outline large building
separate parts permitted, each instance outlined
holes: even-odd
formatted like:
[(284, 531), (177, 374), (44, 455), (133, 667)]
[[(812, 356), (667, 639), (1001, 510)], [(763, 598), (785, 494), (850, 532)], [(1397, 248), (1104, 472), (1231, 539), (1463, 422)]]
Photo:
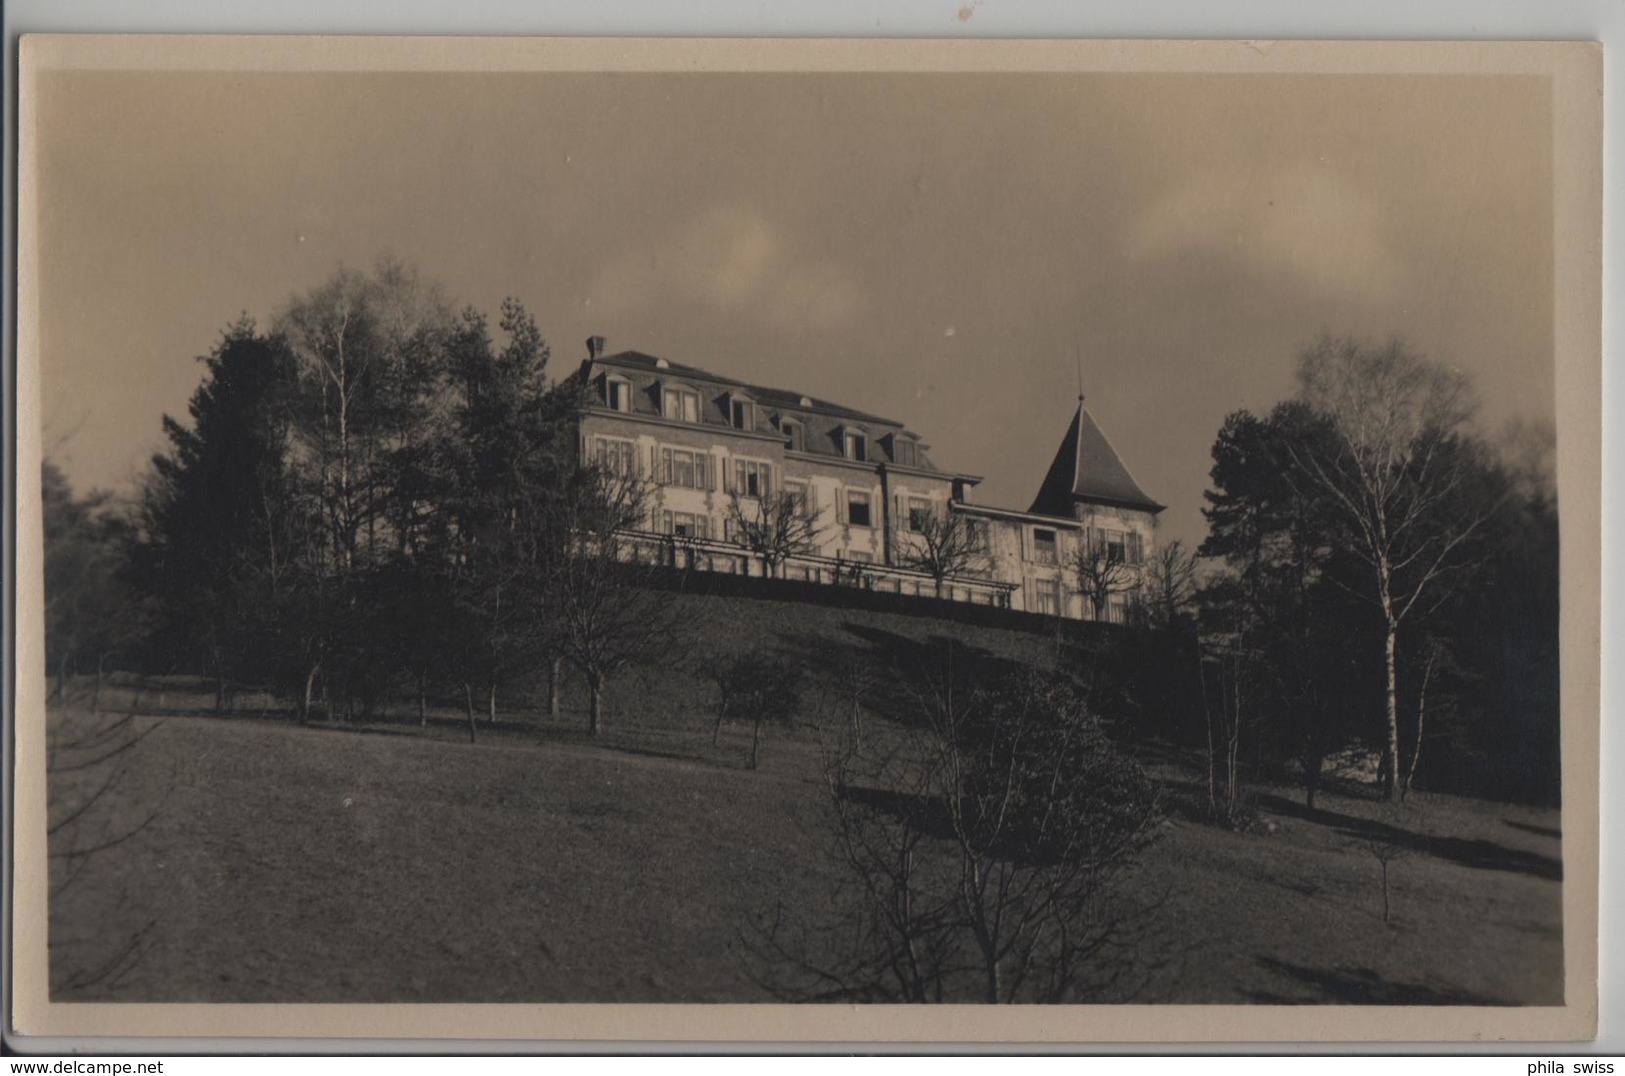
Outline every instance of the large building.
[(582, 457), (618, 474), (638, 475), (649, 483), (652, 496), (640, 541), (696, 569), (758, 575), (770, 569), (741, 542), (739, 529), (765, 502), (793, 500), (806, 525), (798, 549), (770, 570), (786, 578), (941, 598), (1075, 618), (1120, 622), (1127, 616), (1153, 545), (1159, 505), (1141, 490), (1081, 401), (1032, 506), (1022, 511), (973, 504), (968, 495), (978, 476), (939, 469), (922, 440), (900, 422), (801, 394), (753, 385), (636, 351), (605, 355), (603, 338), (594, 337), (578, 375), (589, 392), (579, 431)]

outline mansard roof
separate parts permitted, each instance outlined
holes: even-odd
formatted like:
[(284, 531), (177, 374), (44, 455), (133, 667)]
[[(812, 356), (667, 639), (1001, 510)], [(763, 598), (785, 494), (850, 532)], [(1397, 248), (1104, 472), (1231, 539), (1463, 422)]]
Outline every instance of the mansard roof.
[[(656, 384), (670, 379), (688, 384), (701, 392), (700, 423), (711, 426), (731, 426), (724, 394), (741, 394), (757, 404), (754, 433), (777, 432), (785, 419), (797, 419), (804, 427), (803, 453), (841, 458), (844, 433), (856, 425), (886, 456), (872, 455), (873, 462), (976, 482), (979, 477), (943, 471), (927, 455), (928, 446), (900, 422), (793, 391), (758, 385), (636, 351), (624, 351), (585, 359), (579, 375), (586, 382), (600, 381), (605, 374), (615, 374), (635, 383), (631, 413), (654, 417), (660, 413)], [(906, 458), (900, 454), (903, 444), (915, 446)]]
[(1044, 515), (1073, 517), (1076, 504), (1080, 502), (1135, 509), (1157, 513), (1165, 507), (1152, 499), (1140, 488), (1080, 398), (1079, 406), (1029, 511)]
[[(633, 350), (629, 350), (591, 360), (603, 366), (620, 367), (679, 378), (702, 381), (722, 387), (738, 389), (766, 406), (798, 411), (808, 411), (850, 419), (854, 421), (893, 427), (901, 431), (904, 425), (896, 420), (874, 415), (791, 391), (756, 385), (691, 366), (666, 360), (663, 367), (658, 357)], [(809, 400), (809, 405), (802, 405), (803, 398)]]

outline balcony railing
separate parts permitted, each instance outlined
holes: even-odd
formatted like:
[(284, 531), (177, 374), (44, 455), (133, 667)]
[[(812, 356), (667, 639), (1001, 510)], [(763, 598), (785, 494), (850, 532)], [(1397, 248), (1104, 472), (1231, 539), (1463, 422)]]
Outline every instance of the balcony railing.
[(1011, 608), (1011, 595), (1018, 585), (962, 576), (945, 577), (940, 584), (928, 573), (902, 567), (813, 554), (793, 554), (777, 565), (770, 577), (764, 571), (763, 557), (738, 544), (721, 540), (645, 531), (624, 532), (639, 559), (687, 570), (715, 572), (749, 577), (781, 579), (956, 601), (999, 608)]

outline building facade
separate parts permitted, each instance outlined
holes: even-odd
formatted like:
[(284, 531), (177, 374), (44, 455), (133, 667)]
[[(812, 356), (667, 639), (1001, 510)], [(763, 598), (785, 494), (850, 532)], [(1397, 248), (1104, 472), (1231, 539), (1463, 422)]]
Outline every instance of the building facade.
[[(581, 458), (616, 474), (637, 476), (650, 487), (646, 523), (634, 537), (649, 552), (700, 570), (787, 578), (983, 604), (1073, 618), (1124, 620), (1153, 547), (1158, 505), (1142, 492), (1081, 402), (1032, 507), (1017, 511), (973, 504), (968, 497), (979, 477), (938, 468), (921, 438), (899, 422), (805, 395), (757, 386), (635, 351), (605, 355), (602, 338), (594, 337), (578, 375), (587, 396), (579, 430)], [(740, 530), (768, 504), (790, 503), (803, 520), (794, 551), (770, 567), (751, 551)], [(940, 556), (945, 540), (953, 555)]]

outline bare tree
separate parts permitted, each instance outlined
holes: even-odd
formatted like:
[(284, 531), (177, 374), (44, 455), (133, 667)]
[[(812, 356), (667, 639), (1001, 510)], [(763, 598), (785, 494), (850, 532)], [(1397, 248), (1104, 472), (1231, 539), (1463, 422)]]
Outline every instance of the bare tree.
[(746, 498), (735, 493), (730, 496), (728, 515), (729, 530), (734, 540), (762, 560), (764, 578), (776, 577), (785, 561), (794, 556), (816, 551), (818, 537), (822, 531), (821, 510), (809, 506), (803, 498), (781, 491)]
[(1158, 547), (1146, 565), (1140, 592), (1141, 608), (1154, 626), (1167, 627), (1176, 623), (1188, 613), (1195, 597), (1197, 579), (1196, 558), (1180, 540), (1176, 539)]
[(929, 574), (934, 581), (937, 596), (941, 598), (945, 579), (985, 571), (989, 560), (985, 534), (976, 522), (962, 513), (934, 508), (910, 511), (907, 521), (909, 532), (900, 542), (900, 559), (904, 565)]
[(1089, 604), (1089, 610), (1094, 621), (1107, 620), (1112, 597), (1133, 594), (1141, 584), (1139, 567), (1130, 563), (1126, 549), (1098, 539), (1096, 528), (1086, 527), (1078, 546), (1071, 554), (1068, 567), (1075, 592), (1080, 593)]
[(1400, 791), (1400, 798), (1404, 799), (1409, 793), (1414, 779), (1424, 743), (1429, 688), (1436, 669), (1447, 654), (1447, 647), (1443, 640), (1436, 637), (1428, 639), (1426, 646), (1426, 658), (1422, 677), (1418, 690), (1416, 724), (1413, 749), (1405, 770), (1404, 778)]
[(862, 661), (856, 658), (850, 658), (836, 666), (834, 677), (834, 688), (838, 707), (845, 710), (848, 741), (853, 749), (861, 749), (864, 737), (863, 702), (873, 693), (877, 679), (875, 673)]
[(596, 737), (602, 730), (602, 698), (609, 677), (672, 635), (672, 594), (654, 577), (662, 570), (644, 561), (629, 533), (638, 530), (647, 516), (647, 489), (638, 478), (611, 474), (596, 468), (584, 468), (569, 480), (568, 487), (554, 503), (545, 521), (558, 554), (550, 559), (548, 587), (558, 615), (558, 652), (583, 675), (589, 689), (589, 732)]
[(433, 525), (418, 508), (432, 499), (409, 476), (424, 463), (443, 419), (443, 366), (453, 326), (452, 312), (438, 288), (398, 261), (383, 257), (369, 274), (343, 268), (309, 293), (292, 298), (273, 322), (274, 336), (292, 352), (296, 368), (289, 463), (291, 490), (317, 523), (300, 559), (301, 582), (287, 618), (304, 673), (307, 700), (318, 681), (330, 707), (348, 715), (353, 704), (352, 686), (361, 685), (366, 707), (376, 670), (370, 668), (375, 629), (357, 595), (369, 572), (390, 555), (411, 552), (422, 528)]
[(382, 538), (403, 539), (385, 524), (389, 501), (384, 492), (392, 457), (418, 437), (434, 379), (430, 374), (452, 322), (450, 311), (439, 291), (400, 263), (384, 258), (370, 275), (343, 268), (316, 290), (291, 302), (275, 321), (275, 330), (287, 341), (299, 363), (301, 386), (298, 432), (313, 491), (320, 504), (333, 566), (339, 577), (349, 576), (360, 556), (371, 551)]
[[(1247, 703), (1247, 672), (1249, 664), (1238, 635), (1204, 639), (1203, 649), (1198, 651), (1200, 682), (1206, 730), (1208, 793), (1209, 811), (1214, 820), (1232, 829), (1244, 828), (1252, 818), (1241, 780), (1240, 755)], [(1312, 783), (1309, 802), (1313, 808)]]
[(768, 962), (762, 983), (786, 998), (919, 1002), (1064, 1002), (1108, 990), (1122, 970), (1110, 957), (1134, 911), (1132, 902), (1116, 900), (1115, 884), (1146, 842), (1155, 812), (1154, 789), (1138, 768), (1115, 752), (1069, 685), (1028, 669), (991, 682), (955, 673), (950, 659), (942, 670), (919, 681), (912, 727), (870, 737), (861, 749), (846, 741), (832, 750), (828, 765), (831, 833), (837, 858), (847, 866), (845, 890), (836, 896), (852, 913), (837, 923), (807, 925), (778, 907), (752, 938), (753, 950)]
[(1470, 563), (1471, 541), (1497, 505), (1493, 500), (1472, 496), (1473, 448), (1465, 433), (1474, 409), (1464, 375), (1420, 356), (1396, 339), (1377, 347), (1357, 340), (1323, 337), (1302, 354), (1298, 371), (1302, 401), (1328, 420), (1335, 435), (1324, 444), (1312, 440), (1290, 450), (1296, 473), (1327, 497), (1349, 529), (1352, 553), (1369, 569), (1370, 583), (1361, 596), (1375, 604), (1383, 621), (1386, 737), (1383, 778), (1391, 800), (1401, 797), (1398, 676), (1400, 631), (1407, 622), (1432, 610), (1447, 596), (1460, 571)]
[(801, 666), (758, 649), (754, 649), (738, 654), (712, 657), (702, 664), (703, 671), (717, 686), (718, 696), (713, 744), (719, 743), (722, 728), (729, 718), (748, 720), (753, 728), (749, 756), (750, 768), (757, 769), (763, 726), (770, 723), (785, 724), (792, 720), (798, 710), (804, 673)]
[(135, 528), (126, 512), (111, 504), (107, 494), (76, 496), (60, 470), (49, 459), (42, 466), (42, 516), (45, 544), (44, 584), (45, 598), (44, 614), (47, 663), (56, 674), (50, 700), (65, 703), (69, 673), (95, 668), (98, 700), (105, 674), (107, 660), (138, 641), (144, 625), (137, 598), (126, 580), (125, 563)]
[(1428, 836), (1420, 816), (1392, 803), (1375, 819), (1364, 825), (1364, 836), (1357, 842), (1357, 847), (1363, 850), (1379, 863), (1382, 901), (1382, 920), (1385, 925), (1392, 925), (1393, 912), (1390, 880), (1392, 865), (1398, 861), (1408, 858), (1421, 847), (1425, 847)]

